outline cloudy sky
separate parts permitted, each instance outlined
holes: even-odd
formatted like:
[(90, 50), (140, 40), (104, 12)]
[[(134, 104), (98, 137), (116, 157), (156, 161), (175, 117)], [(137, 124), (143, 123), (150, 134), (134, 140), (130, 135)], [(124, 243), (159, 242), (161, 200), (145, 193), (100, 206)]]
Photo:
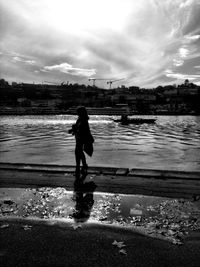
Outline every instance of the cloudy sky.
[[(129, 86), (133, 85), (142, 87), (151, 88), (159, 85), (174, 84), (179, 84), (188, 79), (196, 84), (200, 84), (200, 0), (0, 0), (0, 77), (9, 81), (42, 83), (46, 81), (58, 83), (65, 82), (91, 84), (90, 78), (98, 78), (112, 80), (125, 78), (112, 84), (117, 86), (123, 84)], [(97, 80), (95, 85), (108, 88), (106, 80)]]

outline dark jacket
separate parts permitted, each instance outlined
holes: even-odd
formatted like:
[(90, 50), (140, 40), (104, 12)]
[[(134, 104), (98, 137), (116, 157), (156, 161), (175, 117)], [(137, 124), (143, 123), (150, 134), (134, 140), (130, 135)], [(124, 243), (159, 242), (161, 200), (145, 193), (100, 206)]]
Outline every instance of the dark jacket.
[(90, 129), (89, 125), (88, 120), (85, 119), (85, 120), (78, 118), (78, 119), (74, 125), (72, 127), (73, 133), (75, 134), (76, 142), (82, 144), (83, 144), (83, 148), (86, 153), (90, 156), (92, 156), (93, 152), (93, 147), (94, 139), (90, 131)]
[(89, 126), (88, 120), (83, 120), (79, 118), (78, 119), (76, 122), (75, 127), (75, 133), (76, 141), (79, 141), (84, 144), (92, 141), (89, 139), (91, 138), (91, 134)]

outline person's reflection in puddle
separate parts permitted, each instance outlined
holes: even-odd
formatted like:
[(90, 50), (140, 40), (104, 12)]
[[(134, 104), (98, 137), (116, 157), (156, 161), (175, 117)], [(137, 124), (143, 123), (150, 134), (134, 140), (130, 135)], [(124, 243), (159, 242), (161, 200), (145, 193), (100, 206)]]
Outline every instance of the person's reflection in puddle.
[(89, 219), (92, 208), (94, 203), (93, 194), (96, 188), (96, 184), (92, 181), (88, 182), (84, 182), (86, 178), (87, 174), (88, 173), (82, 173), (81, 177), (77, 177), (74, 183), (74, 193), (73, 200), (76, 201), (75, 210), (72, 216), (74, 218), (75, 222), (85, 222)]

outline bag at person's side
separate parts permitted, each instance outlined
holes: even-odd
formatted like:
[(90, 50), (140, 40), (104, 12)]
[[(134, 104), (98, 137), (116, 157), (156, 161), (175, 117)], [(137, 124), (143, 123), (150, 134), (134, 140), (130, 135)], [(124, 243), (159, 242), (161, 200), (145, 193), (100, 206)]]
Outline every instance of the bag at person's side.
[(87, 155), (91, 157), (93, 153), (93, 143), (92, 142), (88, 142), (86, 144), (85, 142), (83, 149), (84, 149), (84, 153), (85, 151)]
[(87, 139), (87, 140), (84, 144), (84, 152), (87, 152), (85, 153), (91, 157), (93, 153), (93, 149), (94, 137), (93, 138), (92, 134), (90, 134)]
[(89, 143), (94, 143), (94, 138), (91, 133), (90, 134), (87, 141)]

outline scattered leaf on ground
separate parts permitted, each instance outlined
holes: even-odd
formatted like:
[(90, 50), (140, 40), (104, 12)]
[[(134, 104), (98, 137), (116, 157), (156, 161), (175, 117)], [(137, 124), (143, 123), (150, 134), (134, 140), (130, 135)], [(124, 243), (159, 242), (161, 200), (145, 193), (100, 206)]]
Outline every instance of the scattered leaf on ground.
[(95, 178), (96, 175), (91, 175), (89, 179), (91, 180)]
[(125, 249), (120, 249), (119, 252), (120, 254), (127, 255), (127, 253)]
[(113, 240), (115, 241), (111, 244), (118, 247), (119, 248), (125, 247), (126, 246), (123, 241), (119, 241), (119, 242), (115, 240)]
[(183, 245), (183, 241), (182, 243), (181, 241), (177, 239), (173, 239), (172, 242), (173, 244), (178, 245)]
[(72, 225), (73, 229), (76, 230), (79, 228), (82, 228), (82, 225), (80, 224), (76, 224)]
[(4, 229), (9, 227), (9, 224), (4, 224), (0, 226), (1, 229)]
[(32, 226), (28, 225), (24, 225), (22, 226), (25, 231), (27, 230), (31, 230)]

